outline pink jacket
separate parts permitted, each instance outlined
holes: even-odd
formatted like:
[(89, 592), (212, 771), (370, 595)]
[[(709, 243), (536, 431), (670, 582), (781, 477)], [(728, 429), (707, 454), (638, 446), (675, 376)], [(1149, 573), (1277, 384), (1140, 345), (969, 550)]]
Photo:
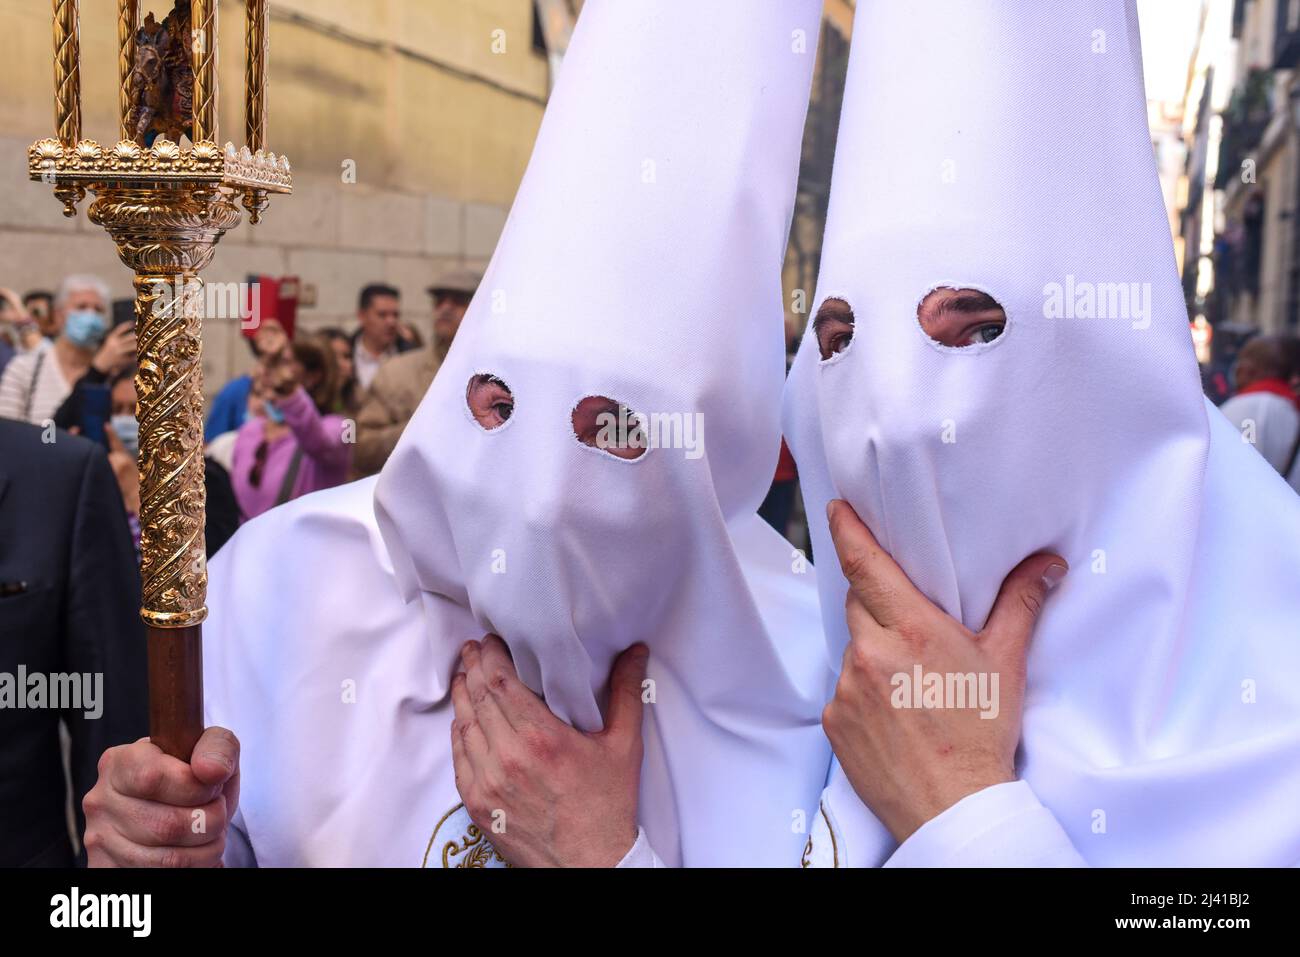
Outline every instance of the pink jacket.
[(295, 498), (319, 490), (343, 484), (346, 479), (351, 457), (351, 445), (344, 441), (344, 419), (338, 415), (320, 415), (307, 392), (300, 386), (292, 395), (275, 401), (291, 431), (266, 446), (259, 482), (252, 482), (259, 447), (263, 445), (266, 419), (261, 416), (251, 418), (239, 429), (234, 446), (232, 482), (243, 520), (251, 519), (274, 506), (296, 450), (301, 448), (303, 453), (290, 497)]

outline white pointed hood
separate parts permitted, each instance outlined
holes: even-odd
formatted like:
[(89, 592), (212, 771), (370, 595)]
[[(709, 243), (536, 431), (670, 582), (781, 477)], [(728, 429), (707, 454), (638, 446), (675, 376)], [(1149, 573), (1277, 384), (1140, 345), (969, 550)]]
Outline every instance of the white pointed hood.
[[(585, 5), (530, 162), (498, 247), (446, 360), (378, 480), (375, 513), (406, 600), (422, 602), (443, 683), (452, 675), (468, 615), (478, 631), (503, 635), (522, 677), (556, 713), (584, 730), (600, 728), (607, 675), (615, 654), (638, 639), (649, 644), (656, 700), (648, 716), (642, 816), (652, 843), (667, 860), (792, 864), (802, 843), (791, 815), (817, 799), (829, 756), (818, 725), (830, 673), (795, 572), (789, 548), (755, 518), (777, 458), (783, 361), (780, 271), (788, 231), (821, 8), (818, 2), (593, 0)], [(668, 444), (628, 461), (579, 443), (570, 421), (575, 404), (589, 396), (608, 397), (657, 422)], [(500, 378), (515, 397), (509, 421), (485, 431), (466, 410), (467, 385), (482, 372)], [(774, 576), (759, 595), (753, 584), (756, 561)]]
[[(922, 591), (969, 627), (981, 628), (1006, 573), (1037, 549), (1060, 552), (1073, 570), (1046, 606), (1031, 646), (1021, 771), (1088, 860), (1102, 864), (1281, 864), (1300, 858), (1300, 511), (1296, 497), (1203, 399), (1147, 128), (1133, 0), (1081, 0), (1066, 4), (928, 0), (906, 4), (869, 0), (858, 6), (817, 299), (847, 300), (856, 318), (852, 344), (823, 362), (811, 326), (787, 386), (785, 422), (809, 507), (830, 651), (845, 647), (844, 580), (836, 569), (823, 511), (829, 497), (845, 497)], [(917, 324), (917, 303), (938, 285), (979, 289), (1001, 302), (1009, 324), (992, 342), (955, 349), (935, 344)], [(893, 845), (838, 773), (829, 793), (851, 864), (880, 864)]]

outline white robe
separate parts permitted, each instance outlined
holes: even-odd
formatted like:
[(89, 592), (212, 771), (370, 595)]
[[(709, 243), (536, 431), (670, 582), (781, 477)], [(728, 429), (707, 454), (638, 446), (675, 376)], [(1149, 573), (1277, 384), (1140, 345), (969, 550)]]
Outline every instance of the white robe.
[[(502, 861), (471, 825), (455, 786), (450, 746), (451, 702), (438, 692), (442, 656), (427, 635), (422, 605), (403, 602), (373, 511), (374, 477), (297, 499), (249, 522), (215, 557), (209, 568), (209, 617), (204, 626), (205, 724), (227, 727), (241, 740), (241, 797), (224, 856), (227, 866), (502, 866)], [(792, 575), (789, 545), (755, 516), (740, 536), (747, 557), (743, 570), (763, 617), (789, 635), (814, 634), (820, 625), (813, 571)], [(454, 646), (483, 634), (468, 615), (449, 611), (447, 641)], [(622, 866), (655, 866), (660, 863), (643, 833)], [(756, 862), (794, 864), (802, 836), (780, 852), (752, 849)], [(660, 738), (653, 705), (647, 705), (644, 732), (649, 756)], [(675, 684), (652, 654), (647, 673), (667, 695)], [(725, 828), (728, 811), (722, 806), (696, 809)], [(718, 767), (715, 788), (725, 792), (729, 785), (726, 767)], [(678, 849), (666, 845), (661, 852), (670, 864), (680, 860)], [(810, 754), (811, 763), (825, 765), (825, 754)], [(737, 803), (754, 798), (735, 792)]]
[[(266, 513), (241, 529), (210, 564), (209, 617), (204, 627), (205, 724), (230, 728), (241, 740), (241, 799), (225, 857), (229, 865), (296, 866), (420, 866), (439, 818), (457, 804), (449, 745), (450, 702), (433, 703), (429, 688), (435, 669), (419, 609), (400, 600), (373, 516), (373, 478), (308, 496)], [(463, 638), (477, 637), (467, 621)]]

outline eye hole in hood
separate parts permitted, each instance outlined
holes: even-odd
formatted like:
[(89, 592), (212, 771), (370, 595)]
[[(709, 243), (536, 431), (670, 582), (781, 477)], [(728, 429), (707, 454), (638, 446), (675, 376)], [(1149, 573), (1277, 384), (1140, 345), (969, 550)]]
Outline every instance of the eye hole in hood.
[(813, 330), (817, 340), (820, 359), (826, 361), (848, 349), (852, 342), (854, 334), (855, 318), (852, 308), (843, 298), (829, 298), (822, 303), (813, 321)]
[(510, 419), (514, 410), (514, 397), (508, 385), (500, 378), (490, 373), (478, 373), (470, 377), (467, 387), (466, 402), (470, 413), (475, 422), (487, 432), (504, 426)]
[(951, 348), (964, 348), (992, 343), (1002, 335), (1007, 325), (1007, 318), (1004, 308), (990, 295), (978, 289), (940, 286), (930, 291), (918, 305), (917, 317), (923, 331), (934, 343)]
[(624, 404), (605, 396), (587, 396), (579, 401), (572, 411), (571, 419), (574, 435), (580, 443), (618, 458), (628, 460), (640, 458), (648, 449), (648, 437), (645, 431), (643, 418)]

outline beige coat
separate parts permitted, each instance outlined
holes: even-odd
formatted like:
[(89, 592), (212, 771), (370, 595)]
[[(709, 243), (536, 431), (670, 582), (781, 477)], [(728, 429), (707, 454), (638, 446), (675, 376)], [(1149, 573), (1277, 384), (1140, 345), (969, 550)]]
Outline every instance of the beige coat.
[(430, 385), (441, 362), (434, 350), (426, 347), (393, 357), (381, 366), (364, 397), (357, 419), (357, 439), (353, 457), (353, 467), (356, 478), (378, 474), (391, 453), (407, 423)]

